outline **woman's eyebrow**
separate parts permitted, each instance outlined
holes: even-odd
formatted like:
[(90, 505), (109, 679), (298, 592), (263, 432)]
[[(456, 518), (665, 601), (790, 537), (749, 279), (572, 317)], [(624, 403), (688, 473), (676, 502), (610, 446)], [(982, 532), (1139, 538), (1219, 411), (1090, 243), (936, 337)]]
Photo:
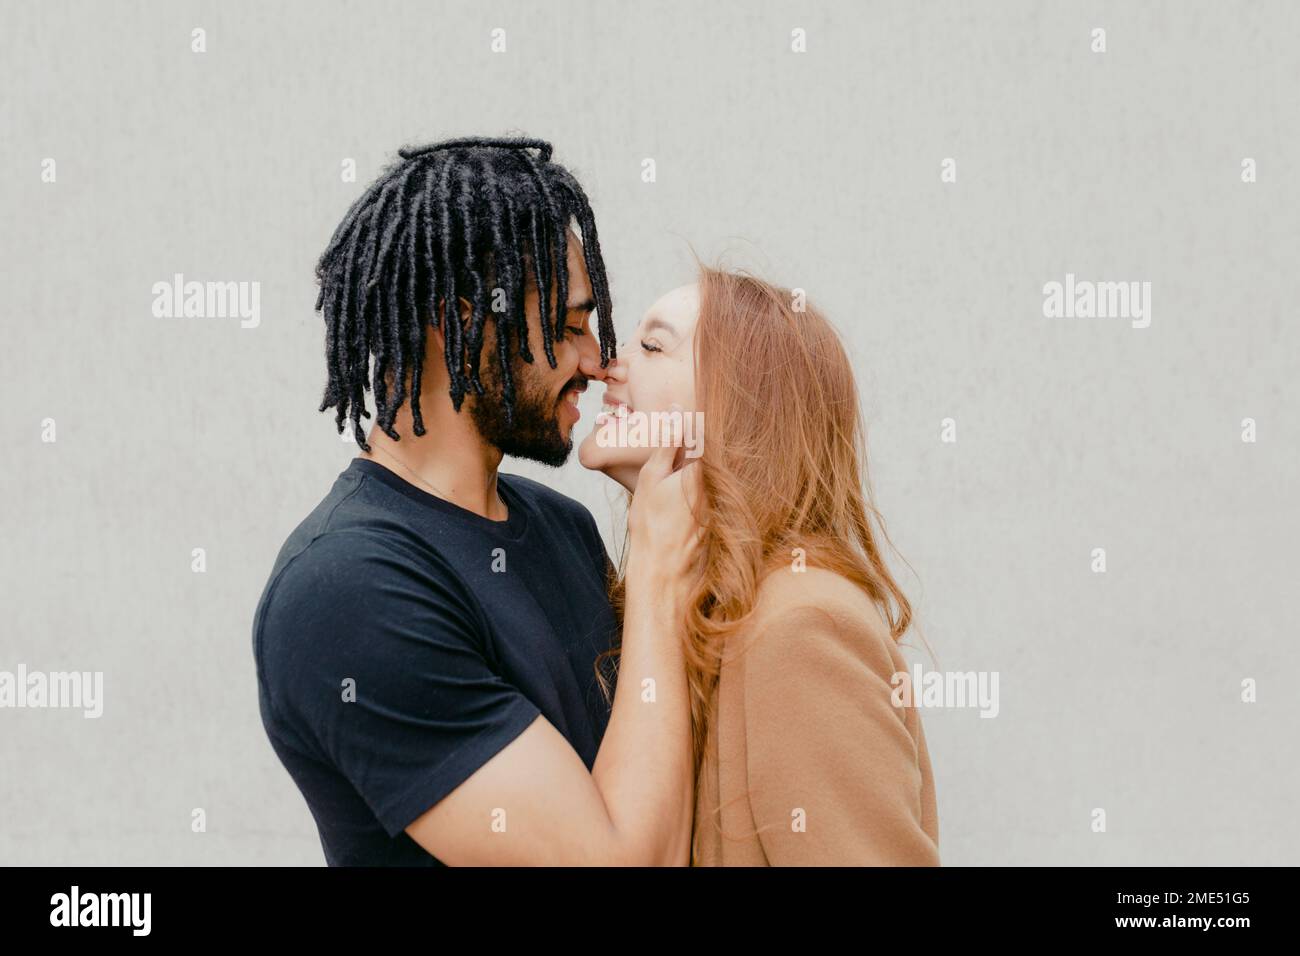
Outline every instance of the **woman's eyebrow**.
[(677, 331), (673, 325), (667, 321), (657, 316), (651, 316), (646, 320), (643, 332), (648, 333), (658, 328), (665, 329), (670, 335), (677, 336)]

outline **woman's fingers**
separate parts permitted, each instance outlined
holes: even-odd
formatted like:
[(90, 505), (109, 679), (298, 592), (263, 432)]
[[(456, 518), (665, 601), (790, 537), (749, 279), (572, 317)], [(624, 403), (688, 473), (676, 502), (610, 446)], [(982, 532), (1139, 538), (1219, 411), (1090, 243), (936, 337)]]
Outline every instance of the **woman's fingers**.
[(701, 480), (702, 473), (697, 461), (688, 461), (679, 468), (676, 472), (680, 477), (684, 496), (693, 513), (702, 493)]
[(646, 492), (658, 484), (672, 472), (672, 466), (675, 450), (671, 446), (659, 445), (653, 449), (649, 457), (640, 470), (637, 487), (637, 493)]
[(638, 492), (642, 489), (641, 481), (648, 478), (652, 487), (673, 472), (674, 463), (681, 440), (682, 431), (681, 422), (681, 407), (674, 403), (669, 410), (671, 414), (660, 417), (658, 439), (640, 473), (638, 481)]

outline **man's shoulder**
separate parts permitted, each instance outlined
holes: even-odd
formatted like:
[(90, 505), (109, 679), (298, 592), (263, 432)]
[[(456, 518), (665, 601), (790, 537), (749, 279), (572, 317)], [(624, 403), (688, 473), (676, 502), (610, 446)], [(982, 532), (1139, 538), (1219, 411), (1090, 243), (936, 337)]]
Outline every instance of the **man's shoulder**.
[[(480, 608), (452, 569), (404, 554), (402, 540), (392, 535), (347, 529), (327, 531), (311, 540), (269, 580), (253, 617), (253, 652), (259, 676), (277, 710), (311, 709), (305, 698), (336, 685), (342, 674), (374, 687), (392, 683), (421, 660), (421, 654), (479, 652), (484, 625)], [(432, 551), (425, 558), (436, 560)]]
[(320, 532), (299, 546), (281, 565), (271, 584), (302, 586), (318, 591), (324, 588), (358, 588), (370, 583), (404, 578), (426, 582), (430, 576), (455, 576), (449, 564), (437, 548), (422, 546), (420, 541), (400, 528), (377, 525), (350, 524)]
[(434, 549), (417, 549), (408, 538), (392, 530), (354, 525), (324, 531), (283, 552), (266, 584), (254, 620), (255, 631), (288, 635), (381, 623), (384, 617), (411, 614), (413, 604), (436, 605), (446, 613), (467, 614), (464, 590), (454, 572)]

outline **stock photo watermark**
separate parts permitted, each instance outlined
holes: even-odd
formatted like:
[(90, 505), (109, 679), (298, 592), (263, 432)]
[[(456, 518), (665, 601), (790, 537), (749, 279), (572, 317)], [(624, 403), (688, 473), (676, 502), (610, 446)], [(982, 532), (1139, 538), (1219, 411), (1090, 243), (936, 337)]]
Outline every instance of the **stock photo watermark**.
[(999, 671), (926, 671), (918, 661), (914, 671), (895, 672), (891, 677), (892, 692), (891, 701), (895, 707), (904, 708), (913, 706), (923, 708), (979, 708), (980, 718), (994, 718), (1000, 712), (999, 693)]
[(176, 273), (170, 282), (160, 280), (152, 285), (152, 315), (157, 318), (239, 318), (241, 329), (257, 328), (260, 324), (260, 281), (186, 281), (183, 273)]
[(152, 894), (148, 892), (96, 893), (83, 893), (78, 885), (72, 885), (68, 893), (56, 893), (51, 898), (50, 925), (56, 927), (117, 927), (130, 928), (134, 936), (148, 936), (151, 931), (151, 910)]
[(53, 672), (29, 671), (25, 664), (19, 664), (16, 671), (0, 671), (0, 708), (27, 709), (81, 709), (85, 718), (99, 718), (103, 712), (103, 672)]
[(644, 412), (630, 409), (624, 404), (606, 405), (595, 419), (597, 445), (602, 448), (638, 448), (657, 447), (664, 443), (664, 435), (680, 435), (686, 458), (699, 458), (703, 453), (704, 429), (704, 412), (666, 411)]
[(1103, 281), (1077, 280), (1073, 273), (1067, 273), (1064, 282), (1050, 281), (1043, 286), (1043, 316), (1049, 318), (1115, 318), (1130, 319), (1132, 328), (1148, 328), (1151, 323), (1151, 281)]

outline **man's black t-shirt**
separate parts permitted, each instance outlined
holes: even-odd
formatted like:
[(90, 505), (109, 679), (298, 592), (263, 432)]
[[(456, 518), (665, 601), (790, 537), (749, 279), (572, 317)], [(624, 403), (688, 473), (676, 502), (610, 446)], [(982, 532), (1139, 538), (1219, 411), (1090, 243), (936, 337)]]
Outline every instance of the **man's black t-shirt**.
[[(299, 787), (316, 821), (328, 865), (442, 865), (404, 832), (404, 828), (448, 794), (542, 715), (568, 740), (589, 769), (593, 766), (610, 711), (595, 674), (596, 657), (610, 647), (617, 626), (607, 595), (608, 557), (591, 515), (579, 503), (522, 476), (498, 474), (498, 491), (509, 512), (507, 521), (494, 522), (426, 492), (373, 461), (355, 457), (312, 513), (293, 531), (280, 551), (255, 613), (252, 637), (262, 721), (273, 748)], [(600, 668), (613, 687), (613, 668), (606, 658)]]

